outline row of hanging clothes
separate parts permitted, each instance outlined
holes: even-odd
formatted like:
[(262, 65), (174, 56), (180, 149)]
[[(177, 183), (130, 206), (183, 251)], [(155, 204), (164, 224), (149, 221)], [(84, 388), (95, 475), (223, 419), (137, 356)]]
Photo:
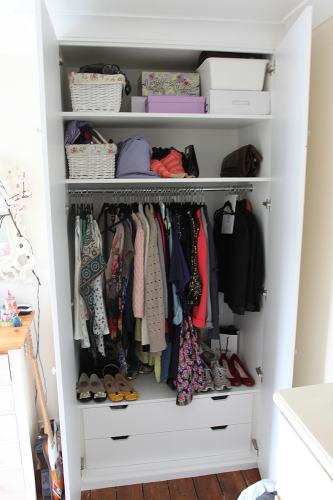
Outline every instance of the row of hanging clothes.
[[(75, 238), (74, 301), (74, 338), (80, 341), (80, 372), (101, 372), (108, 363), (119, 362), (120, 369), (130, 377), (137, 372), (154, 371), (156, 382), (166, 382), (177, 391), (176, 401), (179, 406), (191, 403), (194, 393), (204, 390), (204, 374), (199, 347), (201, 330), (206, 329), (211, 338), (219, 338), (219, 291), (224, 291), (224, 279), (221, 273), (221, 260), (216, 250), (226, 256), (225, 266), (232, 246), (227, 243), (228, 253), (223, 248), (227, 245), (222, 236), (222, 247), (216, 228), (229, 207), (223, 207), (215, 216), (215, 228), (211, 223), (206, 204), (200, 191), (185, 190), (176, 197), (165, 189), (163, 193), (142, 192), (136, 195), (132, 189), (113, 196), (112, 203), (104, 202), (95, 220), (93, 204), (74, 199), (71, 212), (74, 219)], [(234, 221), (234, 226), (237, 232), (238, 222)], [(135, 202), (139, 197), (141, 202)]]

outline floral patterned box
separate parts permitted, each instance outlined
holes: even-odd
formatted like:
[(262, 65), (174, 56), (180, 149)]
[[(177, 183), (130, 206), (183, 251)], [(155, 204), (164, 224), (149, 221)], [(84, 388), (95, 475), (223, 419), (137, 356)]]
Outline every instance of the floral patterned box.
[(174, 95), (183, 96), (200, 96), (200, 77), (198, 73), (161, 72), (148, 71), (144, 71), (141, 76), (142, 96)]

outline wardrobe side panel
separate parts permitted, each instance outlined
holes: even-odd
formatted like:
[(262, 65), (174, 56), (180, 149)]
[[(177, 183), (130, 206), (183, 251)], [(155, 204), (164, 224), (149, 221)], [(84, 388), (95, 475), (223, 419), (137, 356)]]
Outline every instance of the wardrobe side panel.
[(277, 48), (275, 57), (276, 67), (272, 92), (272, 116), (271, 199), (272, 204), (269, 217), (268, 253), (266, 269), (266, 285), (268, 292), (265, 307), (265, 319), (263, 353), (263, 381), (261, 395), (260, 415), (259, 462), (262, 477), (275, 478), (275, 464), (277, 429), (277, 412), (273, 408), (272, 396), (274, 391), (292, 386), (300, 267), (306, 160), (310, 58), (311, 32), (311, 8), (306, 8)]
[(76, 372), (75, 365), (71, 307), (68, 245), (66, 207), (66, 194), (64, 182), (65, 172), (63, 129), (61, 114), (61, 102), (58, 43), (47, 10), (43, 1), (37, 0), (36, 6), (38, 33), (38, 40), (42, 120), (43, 160), (46, 194), (46, 207), (49, 223), (48, 233), (51, 276), (51, 288), (54, 340), (61, 431), (66, 493), (67, 500), (75, 500), (80, 498), (80, 447), (81, 441), (80, 424), (80, 415), (76, 404), (75, 393)]

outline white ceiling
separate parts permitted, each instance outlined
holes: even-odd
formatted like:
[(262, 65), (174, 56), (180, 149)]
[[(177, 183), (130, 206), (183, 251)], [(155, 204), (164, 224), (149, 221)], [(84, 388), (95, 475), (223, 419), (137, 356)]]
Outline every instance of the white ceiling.
[(303, 4), (304, 0), (204, 0), (167, 0), (97, 0), (46, 0), (51, 13), (56, 14), (105, 15), (120, 16), (140, 16), (190, 18), (220, 19), (236, 19), (246, 21), (277, 23), (283, 22), (297, 7)]

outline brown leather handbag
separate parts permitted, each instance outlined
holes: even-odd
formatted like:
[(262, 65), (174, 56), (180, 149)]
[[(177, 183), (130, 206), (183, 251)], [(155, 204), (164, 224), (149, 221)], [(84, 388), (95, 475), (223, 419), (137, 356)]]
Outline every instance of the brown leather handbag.
[(262, 159), (262, 155), (258, 151), (253, 145), (249, 144), (238, 149), (228, 155), (224, 159), (222, 163), (221, 172), (220, 177), (253, 177), (257, 176)]

